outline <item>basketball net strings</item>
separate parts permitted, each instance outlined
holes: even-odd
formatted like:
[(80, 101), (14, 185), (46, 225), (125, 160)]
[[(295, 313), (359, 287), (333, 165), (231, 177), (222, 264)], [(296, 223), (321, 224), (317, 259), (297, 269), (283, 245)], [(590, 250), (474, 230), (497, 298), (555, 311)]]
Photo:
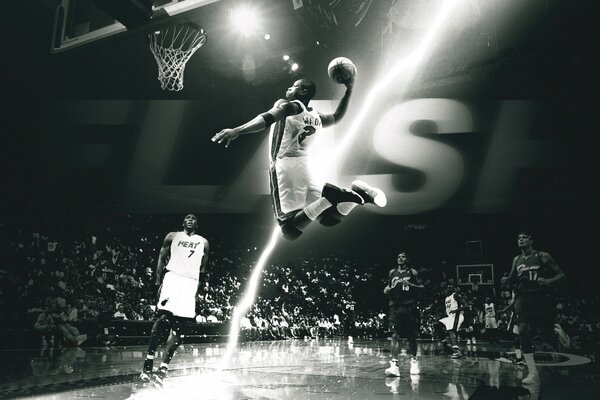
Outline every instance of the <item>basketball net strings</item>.
[[(390, 71), (380, 79), (366, 97), (365, 103), (360, 110), (350, 129), (345, 135), (330, 160), (331, 164), (339, 162), (345, 154), (350, 144), (358, 132), (358, 128), (370, 110), (381, 92), (387, 89), (389, 84), (402, 72), (406, 74), (399, 91), (403, 93), (414, 76), (417, 66), (421, 64), (427, 54), (431, 50), (433, 41), (438, 35), (449, 15), (460, 0), (445, 0), (433, 23), (426, 33), (416, 52), (411, 57), (399, 59)], [(237, 345), (240, 328), (240, 320), (254, 303), (261, 273), (280, 236), (280, 229), (276, 226), (266, 247), (253, 270), (246, 289), (239, 303), (235, 306), (231, 321), (228, 341), (225, 352), (218, 366), (218, 372), (228, 366), (231, 357)]]

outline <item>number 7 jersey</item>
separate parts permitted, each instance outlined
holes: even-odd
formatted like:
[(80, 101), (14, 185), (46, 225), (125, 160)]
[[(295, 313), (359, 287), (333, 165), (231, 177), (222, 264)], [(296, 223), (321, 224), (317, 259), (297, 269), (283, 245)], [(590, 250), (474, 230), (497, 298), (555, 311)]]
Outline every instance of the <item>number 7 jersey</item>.
[(188, 236), (185, 232), (181, 231), (174, 234), (170, 249), (170, 257), (165, 270), (187, 278), (198, 280), (201, 266), (204, 254), (206, 239), (199, 235), (195, 234)]

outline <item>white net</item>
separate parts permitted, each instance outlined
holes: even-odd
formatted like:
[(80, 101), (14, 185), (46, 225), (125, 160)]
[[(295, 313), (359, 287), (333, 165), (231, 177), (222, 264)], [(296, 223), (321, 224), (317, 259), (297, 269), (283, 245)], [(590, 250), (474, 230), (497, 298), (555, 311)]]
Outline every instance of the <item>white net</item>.
[(148, 34), (149, 46), (158, 65), (158, 79), (161, 83), (162, 90), (179, 91), (183, 89), (184, 75), (185, 65), (197, 49), (198, 50), (206, 41), (206, 35), (203, 29), (191, 24), (173, 26)]

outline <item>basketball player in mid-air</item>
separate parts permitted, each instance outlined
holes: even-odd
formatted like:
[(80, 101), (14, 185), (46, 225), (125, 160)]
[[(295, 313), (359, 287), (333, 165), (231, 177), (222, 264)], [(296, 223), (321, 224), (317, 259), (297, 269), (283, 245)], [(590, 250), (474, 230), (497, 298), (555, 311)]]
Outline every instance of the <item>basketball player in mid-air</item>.
[(227, 146), (241, 135), (261, 131), (270, 126), (270, 179), (272, 199), (276, 218), (286, 239), (295, 241), (312, 221), (317, 220), (324, 226), (332, 226), (338, 224), (343, 216), (348, 215), (355, 206), (370, 203), (383, 207), (387, 202), (385, 195), (381, 190), (372, 187), (361, 181), (353, 181), (351, 190), (339, 188), (327, 182), (322, 188), (309, 174), (307, 149), (312, 137), (325, 127), (330, 126), (340, 121), (346, 112), (355, 79), (351, 78), (343, 82), (347, 89), (334, 114), (323, 114), (310, 107), (309, 103), (316, 93), (316, 85), (307, 79), (299, 79), (288, 88), (284, 99), (277, 100), (272, 108), (242, 125), (232, 129), (224, 129), (212, 137), (213, 142), (221, 143)]
[(406, 338), (411, 355), (410, 370), (410, 375), (418, 375), (420, 371), (417, 359), (417, 344), (416, 340), (419, 327), (419, 314), (416, 304), (416, 288), (424, 288), (424, 286), (415, 282), (417, 271), (409, 265), (409, 261), (406, 253), (402, 252), (398, 254), (397, 260), (398, 266), (389, 271), (388, 283), (383, 290), (384, 294), (388, 294), (390, 298), (389, 328), (392, 333), (391, 356), (390, 367), (384, 371), (386, 375), (400, 377), (400, 372), (398, 362), (400, 348), (399, 343), (400, 338)]
[[(208, 261), (209, 244), (207, 240), (196, 233), (198, 223), (197, 216), (188, 213), (184, 218), (182, 231), (168, 233), (160, 249), (157, 266), (156, 282), (159, 287), (159, 298), (157, 306), (157, 318), (152, 329), (146, 358), (143, 365), (143, 370), (138, 379), (142, 382), (154, 382), (161, 386), (166, 376), (170, 362), (183, 337), (181, 330), (182, 324), (188, 321), (193, 323), (196, 312), (196, 298), (200, 273), (204, 272)], [(153, 363), (155, 354), (161, 340), (167, 333), (169, 336), (162, 362), (157, 371), (153, 373)]]
[(521, 232), (516, 239), (521, 253), (514, 257), (511, 271), (508, 277), (501, 278), (502, 283), (513, 287), (515, 292), (514, 311), (516, 316), (521, 343), (521, 348), (528, 370), (528, 376), (522, 380), (522, 384), (533, 384), (539, 382), (539, 374), (534, 360), (532, 340), (537, 330), (541, 334), (545, 341), (552, 344), (554, 340), (554, 312), (555, 308), (549, 293), (549, 287), (564, 277), (564, 274), (551, 255), (546, 252), (533, 249), (532, 235), (527, 232)]

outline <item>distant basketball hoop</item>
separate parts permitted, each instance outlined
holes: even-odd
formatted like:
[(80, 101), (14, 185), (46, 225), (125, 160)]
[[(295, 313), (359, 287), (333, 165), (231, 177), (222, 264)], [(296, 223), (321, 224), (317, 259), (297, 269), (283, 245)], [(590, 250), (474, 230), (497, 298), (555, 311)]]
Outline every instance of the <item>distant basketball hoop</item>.
[(162, 90), (179, 91), (183, 89), (184, 73), (185, 66), (187, 62), (191, 57), (206, 41), (207, 36), (202, 28), (192, 23), (188, 23), (180, 25), (170, 26), (147, 35), (150, 49), (158, 65), (158, 79), (161, 83)]

